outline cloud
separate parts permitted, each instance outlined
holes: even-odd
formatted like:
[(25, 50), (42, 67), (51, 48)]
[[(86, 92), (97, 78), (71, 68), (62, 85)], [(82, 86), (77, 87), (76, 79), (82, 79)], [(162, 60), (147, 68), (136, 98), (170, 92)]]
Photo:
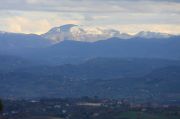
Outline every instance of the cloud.
[[(2, 26), (2, 28), (1, 30), (9, 31), (10, 32), (27, 33), (32, 33), (41, 34), (46, 32), (54, 26), (66, 24), (79, 24), (79, 21), (73, 20), (66, 20), (59, 18), (56, 17), (58, 16), (53, 16), (49, 18), (42, 18), (40, 14), (39, 17), (35, 17), (22, 15), (20, 16), (15, 16), (4, 18), (0, 18), (0, 26)], [(33, 14), (32, 12), (31, 14)], [(38, 15), (37, 13), (36, 15)]]
[(23, 33), (21, 32), (27, 33), (31, 33), (35, 32), (36, 33), (40, 33), (41, 31), (45, 31), (43, 30), (51, 27), (51, 24), (46, 20), (39, 20), (33, 21), (33, 20), (22, 17), (17, 16), (15, 17), (8, 18), (4, 20), (4, 24), (7, 26), (7, 30), (11, 32), (16, 32)]
[(10, 31), (14, 32), (35, 33), (44, 33), (52, 27), (59, 26), (65, 24), (75, 24), (95, 26), (114, 26), (112, 27), (121, 26), (121, 31), (132, 32), (136, 32), (140, 30), (153, 30), (157, 31), (161, 30), (163, 32), (170, 32), (175, 33), (180, 32), (178, 24), (180, 24), (180, 0), (0, 0), (0, 30)]
[(0, 0), (0, 9), (8, 10), (12, 10), (31, 11), (35, 11), (54, 12), (69, 12), (88, 13), (110, 13), (129, 12), (175, 12), (180, 13), (180, 1), (178, 0), (4, 0)]

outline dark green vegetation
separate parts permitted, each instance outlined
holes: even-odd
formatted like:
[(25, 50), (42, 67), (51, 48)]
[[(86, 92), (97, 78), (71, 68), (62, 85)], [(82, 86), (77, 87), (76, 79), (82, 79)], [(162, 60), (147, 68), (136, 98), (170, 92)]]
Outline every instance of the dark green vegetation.
[(112, 58), (97, 58), (78, 64), (68, 64), (57, 66), (48, 66), (42, 65), (28, 66), (28, 63), (24, 65), (21, 64), (11, 65), (19, 67), (14, 70), (7, 70), (1, 71), (0, 76), (0, 96), (8, 98), (29, 98), (52, 97), (67, 97), (98, 96), (102, 98), (128, 98), (129, 100), (140, 101), (153, 101), (158, 102), (179, 103), (180, 97), (180, 86), (179, 88), (180, 80), (179, 81), (180, 73), (180, 62), (177, 60), (148, 59), (128, 58), (129, 59)]
[(5, 101), (6, 107), (4, 113), (5, 118), (12, 119), (179, 119), (180, 117), (180, 108), (177, 104), (176, 106), (172, 105), (166, 105), (162, 104), (162, 105), (150, 103), (139, 104), (135, 103), (130, 103), (125, 100), (113, 100), (103, 99), (93, 98), (83, 97), (85, 98), (75, 99), (46, 99), (40, 100), (18, 101)]

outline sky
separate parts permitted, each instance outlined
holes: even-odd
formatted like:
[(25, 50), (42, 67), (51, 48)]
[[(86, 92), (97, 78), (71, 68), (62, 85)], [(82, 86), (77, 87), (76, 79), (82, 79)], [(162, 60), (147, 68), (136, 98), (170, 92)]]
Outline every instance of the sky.
[(133, 34), (142, 31), (150, 31), (167, 33), (172, 34), (180, 34), (180, 0), (0, 0), (0, 31), (4, 31), (22, 33), (30, 33), (41, 34), (46, 32), (53, 27), (60, 26), (66, 24), (74, 24), (82, 26), (98, 27), (103, 28), (111, 28), (119, 30), (122, 32)]

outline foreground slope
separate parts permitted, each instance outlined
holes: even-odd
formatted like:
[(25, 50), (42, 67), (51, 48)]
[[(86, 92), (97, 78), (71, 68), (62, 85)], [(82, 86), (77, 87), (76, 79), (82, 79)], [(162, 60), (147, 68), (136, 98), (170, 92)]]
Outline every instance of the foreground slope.
[[(74, 65), (50, 66), (43, 66), (27, 68), (21, 70), (17, 70), (5, 73), (0, 75), (1, 79), (0, 88), (1, 93), (1, 97), (18, 98), (46, 97), (70, 97), (93, 96), (97, 96), (105, 98), (128, 98), (138, 100), (147, 100), (151, 99), (159, 101), (167, 101), (173, 100), (178, 101), (179, 97), (179, 89), (178, 84), (180, 84), (179, 80), (180, 68), (179, 61), (170, 60), (166, 60), (130, 59), (105, 59), (107, 58), (101, 59), (102, 58), (93, 60), (78, 65)], [(163, 100), (161, 98), (163, 96)]]

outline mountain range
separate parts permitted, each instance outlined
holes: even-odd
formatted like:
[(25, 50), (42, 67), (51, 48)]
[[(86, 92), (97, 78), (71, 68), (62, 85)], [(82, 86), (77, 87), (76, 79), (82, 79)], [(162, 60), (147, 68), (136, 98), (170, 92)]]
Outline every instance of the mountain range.
[(126, 34), (114, 29), (87, 28), (87, 27), (69, 24), (62, 26), (53, 28), (49, 31), (41, 35), (0, 32), (0, 97), (9, 98), (30, 98), (53, 97), (69, 97), (96, 96), (110, 98), (134, 98), (138, 100), (151, 99), (160, 101), (169, 101), (174, 100), (177, 102), (180, 98), (178, 85), (180, 85), (179, 77), (180, 71), (180, 36), (163, 33), (149, 32), (140, 32), (134, 35)]
[(163, 33), (149, 32), (151, 31), (145, 32), (140, 32), (134, 35), (130, 35), (125, 33), (121, 33), (120, 31), (113, 29), (108, 29), (92, 28), (70, 24), (69, 24), (53, 28), (49, 31), (41, 35), (29, 34), (22, 34), (14, 33), (0, 32), (0, 54), (20, 56), (28, 59), (57, 64), (78, 62), (84, 60), (99, 57), (112, 57), (129, 58), (127, 57), (134, 58), (152, 58), (173, 59), (180, 59), (180, 50), (179, 46), (180, 42), (180, 36)]
[(129, 59), (107, 58), (97, 58), (78, 64), (67, 64), (56, 66), (48, 66), (42, 65), (18, 67), (10, 70), (2, 70), (0, 73), (0, 96), (6, 98), (12, 99), (33, 98), (51, 97), (52, 98), (72, 97), (93, 96), (97, 96), (101, 98), (123, 98), (132, 99), (136, 101), (152, 101), (178, 103), (180, 98), (179, 93), (179, 86), (180, 82), (179, 78), (180, 70), (180, 61), (174, 60), (148, 59)]
[(105, 40), (113, 37), (117, 37), (121, 39), (128, 39), (136, 37), (147, 38), (145, 39), (154, 38), (168, 38), (174, 35), (171, 35), (166, 33), (162, 33), (146, 31), (142, 31), (134, 35), (131, 35), (126, 33), (122, 33), (118, 30), (114, 29), (104, 29), (96, 27), (79, 26), (77, 25), (72, 24), (68, 24), (62, 26), (53, 28), (46, 33), (44, 34), (42, 34), (42, 36), (55, 42), (60, 42), (68, 39), (69, 40), (82, 41), (89, 42), (93, 42), (101, 40)]
[[(96, 27), (83, 26), (71, 24), (67, 24), (59, 27), (55, 27), (51, 29), (46, 33), (39, 35), (31, 34), (13, 33), (0, 31), (1, 40), (2, 39), (12, 39), (9, 37), (14, 37), (14, 40), (21, 39), (26, 38), (24, 37), (30, 38), (30, 36), (32, 40), (37, 39), (42, 39), (44, 38), (55, 44), (65, 40), (83, 41), (86, 42), (93, 42), (101, 40), (105, 40), (113, 37), (117, 37), (121, 39), (129, 39), (137, 37), (148, 39), (153, 38), (159, 39), (164, 38), (169, 38), (176, 35), (174, 35), (165, 33), (146, 31), (142, 31), (134, 35), (131, 35), (127, 33), (123, 33), (116, 29), (108, 29)], [(46, 40), (43, 41), (46, 42)], [(35, 38), (32, 38), (33, 37)]]

